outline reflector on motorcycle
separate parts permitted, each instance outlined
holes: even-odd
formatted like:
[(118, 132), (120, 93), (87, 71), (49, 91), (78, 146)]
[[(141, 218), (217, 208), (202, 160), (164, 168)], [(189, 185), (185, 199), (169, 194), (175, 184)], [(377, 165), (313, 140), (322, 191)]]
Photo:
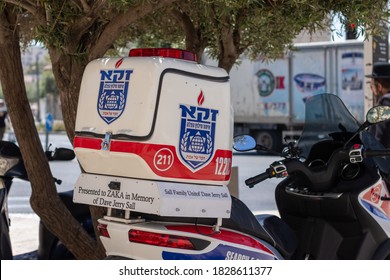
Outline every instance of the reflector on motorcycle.
[(129, 230), (129, 241), (138, 243), (142, 243), (150, 245), (165, 247), (176, 248), (191, 250), (195, 249), (192, 243), (188, 237), (178, 236), (174, 235), (162, 234), (144, 231), (138, 230)]
[(98, 227), (97, 225), (98, 230), (102, 237), (103, 236), (109, 238), (110, 238), (110, 236), (107, 228), (107, 224), (98, 223)]

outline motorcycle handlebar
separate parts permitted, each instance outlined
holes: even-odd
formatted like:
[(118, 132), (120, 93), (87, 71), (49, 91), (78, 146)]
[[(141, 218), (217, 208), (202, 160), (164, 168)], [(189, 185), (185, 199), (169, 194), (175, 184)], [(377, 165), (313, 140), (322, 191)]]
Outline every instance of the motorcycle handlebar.
[[(306, 185), (310, 186), (312, 191), (325, 191), (331, 186), (339, 175), (339, 164), (350, 158), (350, 153), (346, 150), (340, 150), (332, 156), (329, 161), (326, 168), (317, 169), (312, 169), (301, 161), (294, 159), (289, 159), (283, 160), (283, 164), (285, 165), (288, 173), (291, 174), (298, 174), (305, 183)], [(255, 176), (246, 180), (245, 184), (251, 188), (255, 185), (265, 180), (276, 176), (271, 168), (268, 168), (265, 172)], [(360, 156), (366, 157), (385, 156), (390, 156), (390, 149), (385, 150), (360, 150)]]
[(266, 172), (259, 174), (246, 180), (245, 179), (245, 184), (251, 188), (255, 187), (253, 186), (267, 179), (271, 178), (271, 172), (270, 174), (269, 169), (267, 169)]

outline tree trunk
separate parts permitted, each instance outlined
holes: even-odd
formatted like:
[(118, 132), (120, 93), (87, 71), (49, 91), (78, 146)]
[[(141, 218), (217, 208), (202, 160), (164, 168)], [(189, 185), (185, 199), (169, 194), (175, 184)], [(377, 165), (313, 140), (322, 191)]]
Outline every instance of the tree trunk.
[[(49, 48), (50, 57), (51, 57), (53, 73), (55, 77), (60, 94), (62, 113), (63, 119), (68, 137), (72, 145), (75, 134), (75, 126), (77, 109), (79, 93), (81, 85), (81, 82), (84, 70), (87, 64), (87, 62), (81, 59), (77, 59), (73, 56), (59, 53), (54, 49)], [(106, 208), (94, 206), (90, 206), (90, 210), (94, 227), (96, 229), (98, 219), (104, 216), (106, 212)], [(98, 251), (100, 256), (104, 256), (105, 250), (99, 238), (95, 245), (96, 251)]]
[[(17, 24), (17, 17), (12, 6), (7, 6), (0, 15), (0, 60), (2, 63), (0, 70), (0, 79), (2, 86), (5, 100), (23, 158), (24, 163), (31, 183), (32, 191), (30, 202), (33, 209), (47, 227), (52, 232), (62, 240), (76, 257), (80, 259), (99, 259), (103, 255), (96, 250), (96, 243), (72, 216), (60, 199), (57, 193), (50, 167), (42, 147), (39, 136), (35, 127), (33, 116), (30, 108), (25, 89), (19, 42), (19, 34)], [(61, 226), (66, 225), (66, 229)]]
[[(4, 9), (1, 20), (0, 29), (1, 34), (0, 38), (2, 51), (0, 57), (2, 62), (1, 75), (5, 98), (10, 110), (10, 115), (21, 150), (32, 187), (31, 206), (51, 232), (55, 234), (78, 259), (96, 259), (104, 256), (104, 250), (87, 234), (60, 201), (53, 180), (48, 163), (45, 157), (34, 123), (25, 92), (23, 74), (21, 67), (17, 18), (19, 14), (17, 9), (13, 10), (14, 6), (9, 6)], [(61, 104), (64, 122), (69, 140), (73, 142), (75, 134), (75, 126), (78, 98), (83, 72), (89, 60), (102, 56), (117, 38), (125, 27), (153, 11), (170, 4), (178, 0), (166, 0), (155, 3), (140, 4), (121, 12), (116, 13), (100, 31), (93, 26), (101, 11), (106, 8), (101, 1), (97, 2), (92, 1), (90, 10), (86, 3), (87, 14), (81, 22), (72, 22), (68, 36), (60, 48), (55, 44), (51, 46), (47, 45), (52, 63), (56, 82), (61, 94)], [(46, 28), (47, 13), (40, 13), (36, 8), (45, 8), (40, 3), (36, 6), (19, 2), (14, 5), (28, 10), (33, 16), (38, 18), (37, 24), (43, 24)], [(104, 209), (92, 209), (94, 221), (99, 217)], [(6, 75), (19, 71), (11, 80)], [(7, 15), (13, 15), (11, 26)]]
[(218, 66), (224, 69), (229, 73), (231, 69), (240, 55), (239, 48), (240, 41), (239, 34), (230, 26), (222, 28), (220, 40), (220, 48), (219, 61)]

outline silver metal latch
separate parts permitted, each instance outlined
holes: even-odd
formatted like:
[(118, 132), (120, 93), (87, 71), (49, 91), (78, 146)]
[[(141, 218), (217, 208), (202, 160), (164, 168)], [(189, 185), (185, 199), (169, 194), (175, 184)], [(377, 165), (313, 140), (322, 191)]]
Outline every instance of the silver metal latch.
[(105, 137), (103, 141), (101, 146), (101, 150), (106, 150), (106, 151), (110, 149), (111, 134), (112, 136), (111, 132), (106, 132)]

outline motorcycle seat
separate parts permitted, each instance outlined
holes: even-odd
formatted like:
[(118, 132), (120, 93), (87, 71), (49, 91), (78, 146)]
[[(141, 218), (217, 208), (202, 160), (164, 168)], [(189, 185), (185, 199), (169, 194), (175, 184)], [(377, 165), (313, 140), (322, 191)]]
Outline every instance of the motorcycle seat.
[(242, 201), (232, 196), (232, 205), (231, 218), (223, 220), (222, 226), (240, 231), (257, 237), (268, 242), (269, 244), (273, 246), (287, 259), (291, 258), (298, 245), (298, 240), (295, 234), (289, 226), (285, 222), (275, 215), (259, 215), (255, 216)]
[(274, 242), (274, 245), (282, 254), (287, 259), (291, 258), (298, 246), (298, 238), (289, 226), (283, 220), (276, 216), (264, 214), (265, 215), (256, 215), (256, 217), (259, 222), (264, 228), (267, 232), (272, 238)]

